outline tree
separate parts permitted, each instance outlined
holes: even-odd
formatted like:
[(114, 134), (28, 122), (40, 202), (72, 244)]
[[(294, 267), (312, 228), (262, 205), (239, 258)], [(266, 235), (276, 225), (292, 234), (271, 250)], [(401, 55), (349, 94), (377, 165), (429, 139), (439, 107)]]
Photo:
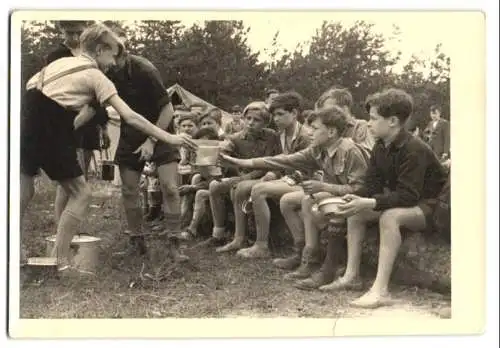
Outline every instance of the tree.
[(284, 89), (290, 89), (291, 86), (305, 97), (307, 106), (311, 107), (320, 94), (334, 85), (348, 88), (357, 102), (353, 111), (360, 116), (365, 116), (360, 105), (366, 95), (373, 92), (383, 85), (390, 81), (391, 69), (400, 57), (398, 53), (395, 57), (385, 48), (386, 38), (373, 31), (373, 25), (359, 20), (351, 27), (344, 27), (341, 23), (325, 21), (312, 38), (309, 47), (308, 53), (304, 54), (303, 46), (299, 45), (293, 53), (285, 52), (281, 57), (270, 64), (270, 75), (269, 82)]
[(24, 86), (29, 79), (45, 65), (45, 59), (47, 55), (57, 44), (58, 40), (60, 40), (58, 31), (55, 27), (54, 23), (50, 21), (24, 21), (21, 27), (21, 63), (22, 67), (21, 72), (21, 78), (22, 86)]

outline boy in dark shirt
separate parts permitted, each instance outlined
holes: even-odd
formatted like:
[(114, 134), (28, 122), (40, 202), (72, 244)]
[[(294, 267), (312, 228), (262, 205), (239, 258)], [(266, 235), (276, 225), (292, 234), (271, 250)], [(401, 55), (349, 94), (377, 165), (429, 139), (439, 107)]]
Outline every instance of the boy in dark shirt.
[[(245, 229), (246, 221), (245, 215), (241, 208), (243, 203), (248, 197), (252, 188), (266, 173), (267, 171), (239, 168), (236, 176), (224, 178), (220, 181), (212, 181), (209, 186), (210, 198), (210, 202), (214, 224), (212, 237), (205, 241), (200, 246), (221, 246), (227, 243), (225, 234), (226, 230), (225, 226), (225, 222), (226, 215), (224, 203), (224, 197), (229, 194), (233, 203), (235, 218), (235, 235), (239, 234), (238, 229)], [(264, 102), (252, 102), (245, 109), (243, 113), (243, 117), (245, 124), (244, 130), (227, 137), (221, 146), (221, 151), (232, 155), (237, 158), (250, 158), (254, 157), (274, 155), (279, 153), (279, 138), (275, 131), (264, 127), (269, 123), (270, 115)]]
[(404, 227), (413, 230), (423, 230), (429, 228), (435, 200), (446, 180), (446, 174), (437, 157), (429, 146), (419, 139), (413, 136), (404, 129), (404, 124), (412, 112), (413, 106), (412, 98), (402, 90), (389, 89), (369, 97), (366, 103), (366, 108), (370, 115), (369, 126), (377, 141), (373, 148), (364, 186), (354, 194), (348, 194), (343, 197), (346, 203), (340, 206), (343, 215), (348, 217), (348, 260), (345, 275), (332, 283), (319, 288), (325, 290), (347, 289), (359, 284), (358, 278), (361, 255), (362, 240), (368, 222), (378, 220), (380, 227), (380, 244), (377, 276), (370, 290), (351, 304), (361, 307), (372, 308), (382, 305), (389, 299), (388, 286), (394, 262), (401, 244), (400, 228)]
[[(251, 258), (270, 257), (270, 252), (268, 246), (268, 239), (271, 219), (271, 215), (267, 201), (268, 197), (278, 201), (283, 195), (288, 193), (302, 190), (300, 186), (296, 185), (290, 185), (287, 174), (292, 174), (294, 170), (276, 170), (266, 174), (266, 181), (261, 182), (256, 184), (252, 189), (250, 197), (253, 204), (253, 208), (256, 230), (256, 242), (252, 247), (239, 250), (237, 255), (247, 258)], [(302, 98), (298, 93), (289, 92), (276, 96), (271, 103), (270, 110), (275, 123), (278, 127), (282, 154), (289, 154), (297, 152), (304, 149), (309, 146), (310, 142), (307, 132), (304, 126), (296, 120), (301, 111), (302, 102)], [(235, 237), (235, 244), (238, 245), (237, 237), (242, 241), (245, 231), (238, 231), (242, 234)], [(232, 249), (229, 245), (227, 252)]]

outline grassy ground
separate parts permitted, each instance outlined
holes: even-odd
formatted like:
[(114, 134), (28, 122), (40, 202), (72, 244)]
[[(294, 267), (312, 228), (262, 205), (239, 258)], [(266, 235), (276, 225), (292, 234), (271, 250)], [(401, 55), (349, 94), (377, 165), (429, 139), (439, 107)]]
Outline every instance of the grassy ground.
[[(73, 279), (59, 280), (46, 277), (42, 283), (26, 282), (20, 292), (21, 318), (148, 318), (167, 317), (190, 318), (213, 318), (242, 316), (265, 317), (320, 317), (325, 318), (375, 315), (376, 311), (355, 309), (349, 306), (349, 301), (361, 295), (361, 292), (339, 292), (335, 294), (327, 294), (320, 292), (303, 292), (292, 287), (283, 278), (284, 272), (273, 267), (268, 260), (244, 261), (233, 255), (219, 255), (210, 250), (185, 250), (192, 259), (190, 263), (180, 266), (167, 265), (170, 275), (167, 281), (142, 283), (136, 281), (142, 263), (138, 259), (119, 265), (111, 256), (113, 251), (121, 249), (126, 244), (126, 237), (122, 234), (124, 221), (118, 190), (94, 182), (93, 188), (94, 195), (90, 210), (90, 216), (82, 227), (83, 232), (102, 238), (98, 276), (93, 279)], [(46, 247), (44, 238), (54, 233), (53, 214), (54, 186), (45, 179), (38, 183), (38, 191), (26, 217), (23, 240), (27, 246), (30, 256), (43, 256)], [(432, 314), (450, 306), (450, 300), (440, 295), (414, 288), (394, 287), (393, 292), (398, 302), (393, 308), (408, 314)], [(156, 242), (156, 248), (162, 247)]]

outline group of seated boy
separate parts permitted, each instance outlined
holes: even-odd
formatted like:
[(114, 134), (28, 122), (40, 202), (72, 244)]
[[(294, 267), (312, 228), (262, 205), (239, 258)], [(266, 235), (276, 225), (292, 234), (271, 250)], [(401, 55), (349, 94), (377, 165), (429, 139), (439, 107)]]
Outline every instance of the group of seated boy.
[[(270, 204), (278, 204), (294, 243), (292, 255), (272, 260), (274, 266), (290, 271), (284, 277), (294, 282), (294, 286), (301, 289), (332, 291), (362, 288), (362, 284), (359, 274), (363, 239), (368, 223), (379, 221), (380, 245), (377, 275), (372, 287), (361, 297), (354, 301), (353, 305), (370, 308), (380, 306), (390, 300), (388, 285), (394, 262), (401, 244), (401, 227), (414, 231), (432, 231), (432, 215), (437, 197), (448, 178), (445, 168), (428, 145), (405, 129), (405, 124), (413, 110), (413, 98), (402, 90), (388, 89), (367, 97), (365, 107), (370, 116), (369, 121), (355, 118), (350, 112), (353, 102), (352, 94), (346, 89), (332, 88), (324, 93), (316, 102), (314, 111), (302, 111), (302, 97), (294, 92), (280, 93), (268, 105), (264, 102), (251, 102), (241, 113), (241, 130), (227, 134), (221, 127), (221, 110), (214, 108), (203, 111), (185, 111), (177, 114), (176, 123), (178, 132), (189, 134), (195, 139), (219, 140), (221, 150), (218, 166), (193, 167), (195, 172), (188, 183), (178, 187), (183, 200), (182, 214), (189, 217), (182, 234), (183, 239), (196, 239), (202, 221), (209, 213), (213, 224), (212, 235), (195, 246), (215, 249), (217, 253), (235, 252), (242, 258), (270, 258), (269, 238), (271, 215)], [(343, 203), (339, 205), (335, 220), (321, 213), (317, 206), (323, 199), (340, 196)], [(337, 278), (339, 241), (343, 239), (347, 230), (347, 264), (343, 275)], [(326, 254), (321, 252), (321, 234), (327, 227), (338, 223), (338, 217), (343, 222), (329, 233)], [(248, 245), (248, 220), (251, 216), (255, 221), (256, 239), (252, 246)], [(234, 231), (227, 228), (227, 201), (232, 205), (234, 217)], [(195, 153), (184, 151), (180, 165), (195, 164)], [(271, 120), (277, 129), (267, 128)]]

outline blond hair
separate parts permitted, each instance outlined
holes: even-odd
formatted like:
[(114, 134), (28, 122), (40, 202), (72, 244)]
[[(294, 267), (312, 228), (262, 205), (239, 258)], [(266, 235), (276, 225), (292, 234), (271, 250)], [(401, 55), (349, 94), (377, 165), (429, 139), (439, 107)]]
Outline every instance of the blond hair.
[(97, 47), (100, 45), (106, 48), (112, 48), (112, 44), (116, 44), (118, 47), (118, 56), (123, 52), (124, 48), (123, 44), (117, 35), (113, 31), (112, 29), (105, 25), (100, 23), (92, 25), (85, 30), (80, 37), (80, 45), (83, 51), (90, 53), (96, 53)]

